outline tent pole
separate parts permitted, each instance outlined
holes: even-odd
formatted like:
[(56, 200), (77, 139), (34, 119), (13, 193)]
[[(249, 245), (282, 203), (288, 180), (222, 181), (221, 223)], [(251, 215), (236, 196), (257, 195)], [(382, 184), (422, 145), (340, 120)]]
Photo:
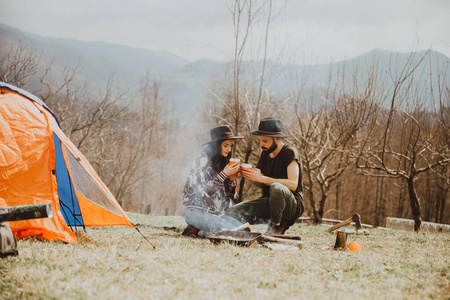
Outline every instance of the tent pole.
[(156, 249), (155, 245), (153, 245), (142, 233), (138, 228), (137, 226), (133, 224), (133, 227), (134, 225), (136, 229), (148, 243), (152, 246), (155, 251)]

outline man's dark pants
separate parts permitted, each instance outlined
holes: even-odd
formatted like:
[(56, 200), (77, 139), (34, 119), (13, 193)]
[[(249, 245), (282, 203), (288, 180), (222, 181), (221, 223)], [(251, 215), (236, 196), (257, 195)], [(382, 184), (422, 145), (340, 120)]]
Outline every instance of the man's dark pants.
[(285, 186), (279, 183), (273, 183), (270, 188), (270, 193), (269, 197), (263, 197), (252, 200), (244, 201), (231, 207), (227, 210), (226, 214), (242, 222), (248, 222), (251, 224), (262, 224), (266, 223), (270, 220), (273, 224), (278, 225), (283, 221), (289, 221), (294, 219), (297, 211), (297, 202), (292, 192)]

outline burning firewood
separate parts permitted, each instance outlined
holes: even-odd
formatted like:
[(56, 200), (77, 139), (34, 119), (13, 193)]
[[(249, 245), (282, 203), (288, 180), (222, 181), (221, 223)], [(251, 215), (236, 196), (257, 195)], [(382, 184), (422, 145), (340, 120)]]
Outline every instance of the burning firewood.
[(237, 227), (230, 230), (231, 231), (251, 231), (251, 226), (248, 222), (246, 223), (245, 223)]
[(287, 236), (287, 239), (282, 235), (278, 237), (274, 236), (264, 235), (260, 233), (254, 232), (245, 231), (241, 231), (223, 230), (210, 235), (207, 237), (211, 242), (216, 243), (223, 242), (223, 241), (238, 245), (245, 246), (251, 246), (256, 242), (258, 243), (269, 242), (287, 245), (294, 246), (300, 249), (304, 248), (303, 247), (303, 242), (299, 240), (301, 239), (300, 236)]

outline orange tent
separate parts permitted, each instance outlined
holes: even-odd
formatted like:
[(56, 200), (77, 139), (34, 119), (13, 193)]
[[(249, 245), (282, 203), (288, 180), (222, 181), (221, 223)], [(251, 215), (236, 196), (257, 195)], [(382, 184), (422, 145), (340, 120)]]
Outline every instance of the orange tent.
[(32, 204), (51, 203), (54, 213), (52, 218), (37, 219), (11, 222), (10, 227), (18, 239), (30, 236), (40, 236), (47, 239), (59, 239), (69, 242), (76, 242), (76, 236), (72, 230), (73, 226), (100, 226), (123, 225), (135, 227), (128, 218), (112, 194), (96, 173), (88, 161), (62, 131), (55, 116), (42, 100), (35, 96), (14, 86), (0, 82), (0, 207)]

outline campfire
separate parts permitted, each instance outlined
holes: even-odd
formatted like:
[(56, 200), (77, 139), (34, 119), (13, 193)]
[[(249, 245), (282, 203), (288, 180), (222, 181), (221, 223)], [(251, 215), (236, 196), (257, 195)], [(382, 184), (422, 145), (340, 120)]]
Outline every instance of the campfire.
[(236, 230), (225, 230), (217, 232), (212, 234), (207, 237), (211, 242), (216, 243), (227, 242), (232, 244), (241, 246), (250, 247), (265, 246), (273, 249), (278, 248), (287, 248), (285, 247), (276, 247), (280, 245), (295, 247), (298, 249), (303, 249), (303, 243), (300, 236), (294, 235), (266, 235), (262, 233), (256, 232), (251, 232), (248, 224), (246, 227), (248, 231)]

